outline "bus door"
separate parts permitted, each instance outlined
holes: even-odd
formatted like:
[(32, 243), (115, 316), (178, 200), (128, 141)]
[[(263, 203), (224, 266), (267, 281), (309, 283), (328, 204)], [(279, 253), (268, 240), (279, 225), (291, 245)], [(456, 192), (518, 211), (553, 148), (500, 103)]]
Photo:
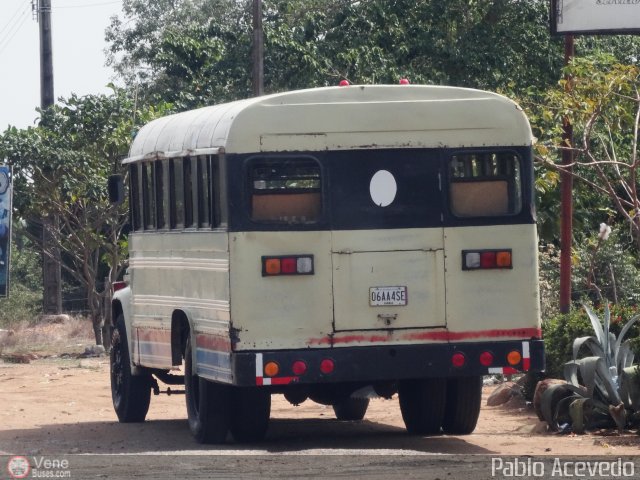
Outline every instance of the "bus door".
[(334, 322), (335, 331), (347, 331), (437, 327), (445, 327), (444, 252), (440, 161), (438, 151), (410, 150), (376, 150), (372, 151), (343, 152), (330, 155), (330, 161)]

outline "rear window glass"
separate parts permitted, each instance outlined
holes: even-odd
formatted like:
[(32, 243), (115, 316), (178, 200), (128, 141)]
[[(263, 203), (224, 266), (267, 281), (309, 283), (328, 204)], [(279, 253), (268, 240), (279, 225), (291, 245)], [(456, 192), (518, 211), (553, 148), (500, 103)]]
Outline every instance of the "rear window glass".
[(519, 157), (512, 152), (484, 152), (482, 153), (466, 153), (452, 156), (449, 162), (449, 203), (451, 211), (456, 217), (475, 217), (516, 215), (521, 211), (522, 205), (521, 177)]
[(314, 159), (267, 159), (265, 160), (255, 160), (250, 164), (249, 173), (250, 201), (250, 217), (252, 221), (271, 223), (300, 224), (315, 223), (320, 219), (322, 212), (321, 170), (319, 165)]

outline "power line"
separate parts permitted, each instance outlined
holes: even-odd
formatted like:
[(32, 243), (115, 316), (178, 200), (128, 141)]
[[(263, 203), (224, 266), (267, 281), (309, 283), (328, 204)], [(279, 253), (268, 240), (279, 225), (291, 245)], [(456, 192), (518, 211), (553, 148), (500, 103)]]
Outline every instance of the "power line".
[(8, 21), (6, 25), (0, 29), (0, 35), (2, 35), (5, 30), (10, 27), (15, 18), (20, 12), (23, 7), (23, 5), (19, 5), (17, 9)]
[(24, 15), (21, 20), (18, 21), (13, 24), (11, 29), (7, 30), (6, 34), (0, 38), (0, 54), (8, 47), (15, 36), (26, 22), (29, 17), (28, 10), (24, 12)]

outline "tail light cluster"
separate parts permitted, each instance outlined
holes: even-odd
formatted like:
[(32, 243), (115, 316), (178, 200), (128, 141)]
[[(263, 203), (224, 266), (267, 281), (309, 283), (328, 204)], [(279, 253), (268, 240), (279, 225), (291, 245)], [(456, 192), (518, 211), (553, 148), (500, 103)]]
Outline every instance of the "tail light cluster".
[(262, 256), (262, 276), (300, 275), (314, 275), (314, 259), (313, 255), (285, 255), (283, 256)]
[(116, 281), (112, 283), (112, 287), (114, 292), (124, 289), (127, 285), (127, 282), (123, 281)]
[[(276, 377), (280, 372), (280, 365), (274, 361), (269, 361), (264, 366), (264, 373), (265, 377)], [(297, 376), (301, 376), (307, 373), (308, 367), (307, 362), (300, 360), (295, 360), (291, 366), (291, 371)], [(324, 358), (319, 365), (319, 370), (325, 375), (331, 374), (335, 368), (335, 364), (333, 360), (329, 358)]]
[[(512, 367), (515, 367), (520, 364), (523, 359), (522, 353), (517, 350), (511, 350), (506, 356), (507, 363)], [(451, 356), (451, 365), (458, 368), (464, 367), (467, 361), (467, 357), (463, 352), (457, 351)], [(494, 364), (495, 358), (494, 354), (490, 351), (484, 351), (479, 356), (478, 360), (481, 365), (485, 367), (490, 367)]]
[(468, 270), (497, 269), (509, 269), (513, 268), (512, 255), (511, 249), (502, 249), (498, 250), (462, 250), (462, 270)]

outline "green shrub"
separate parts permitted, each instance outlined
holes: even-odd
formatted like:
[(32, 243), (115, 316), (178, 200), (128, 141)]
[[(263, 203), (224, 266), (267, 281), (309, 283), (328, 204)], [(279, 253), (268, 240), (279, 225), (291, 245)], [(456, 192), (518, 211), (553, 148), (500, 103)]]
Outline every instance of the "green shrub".
[(7, 329), (11, 329), (21, 323), (33, 323), (41, 311), (42, 301), (42, 296), (41, 292), (35, 292), (20, 284), (13, 284), (10, 286), (9, 297), (0, 299), (0, 328)]
[[(579, 337), (594, 335), (593, 329), (585, 311), (581, 308), (576, 308), (566, 315), (558, 314), (551, 317), (543, 322), (543, 331), (545, 343), (546, 361), (546, 371), (548, 376), (556, 378), (563, 378), (563, 372), (564, 364), (573, 359), (572, 349), (574, 340)], [(631, 306), (611, 305), (611, 331), (617, 336), (624, 325), (629, 319), (640, 312), (637, 306)], [(626, 336), (631, 340), (633, 352), (638, 356), (640, 352), (640, 326), (636, 324)], [(603, 316), (603, 307), (593, 309), (599, 316)]]

